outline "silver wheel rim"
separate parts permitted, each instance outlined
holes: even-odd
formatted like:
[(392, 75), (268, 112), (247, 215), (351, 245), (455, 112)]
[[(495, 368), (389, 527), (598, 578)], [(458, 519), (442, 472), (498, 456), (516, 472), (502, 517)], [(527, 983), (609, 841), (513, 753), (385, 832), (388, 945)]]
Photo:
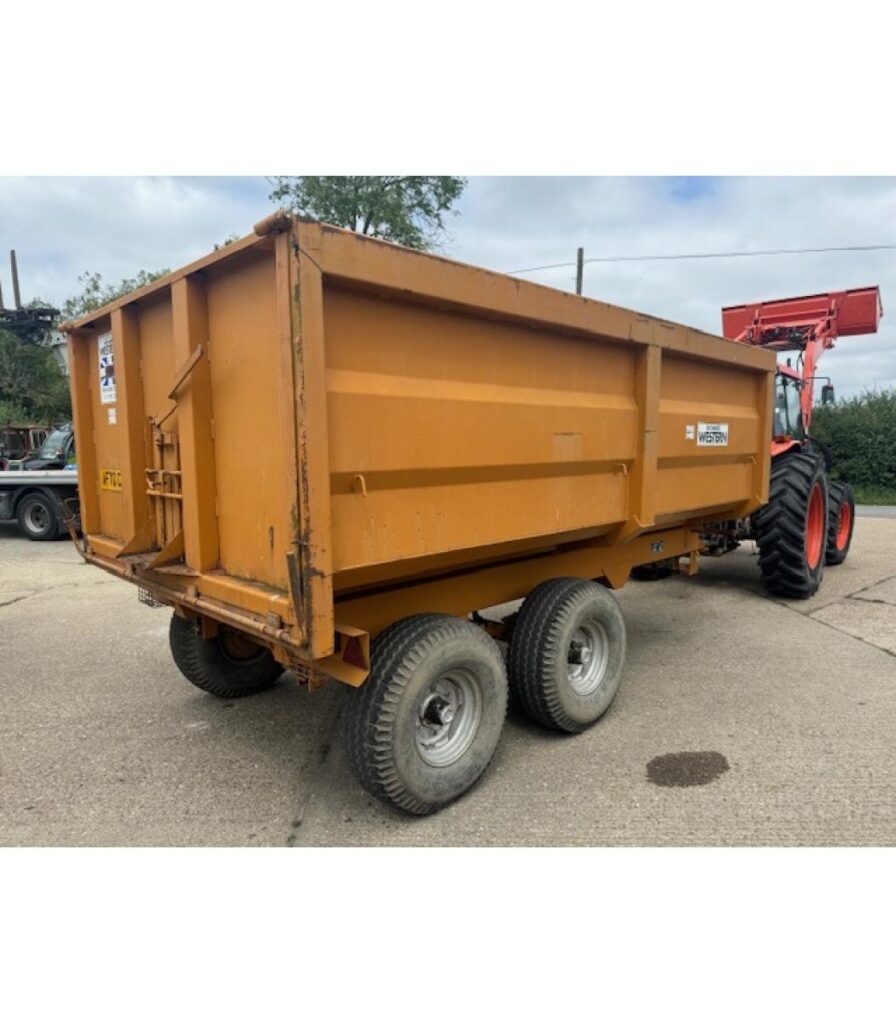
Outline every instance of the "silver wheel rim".
[(455, 762), (467, 751), (477, 732), (482, 714), (482, 699), (480, 686), (474, 674), (465, 669), (455, 669), (438, 678), (427, 688), (418, 704), (415, 725), (415, 742), (418, 753), (424, 762), (434, 767), (444, 767)]
[(600, 686), (606, 675), (609, 659), (609, 643), (605, 627), (597, 620), (588, 620), (579, 624), (574, 633), (567, 652), (567, 676), (570, 687), (580, 696), (592, 695)]
[(40, 533), (45, 531), (49, 524), (49, 516), (46, 509), (41, 504), (33, 503), (27, 509), (25, 513), (25, 518), (28, 529), (34, 533)]

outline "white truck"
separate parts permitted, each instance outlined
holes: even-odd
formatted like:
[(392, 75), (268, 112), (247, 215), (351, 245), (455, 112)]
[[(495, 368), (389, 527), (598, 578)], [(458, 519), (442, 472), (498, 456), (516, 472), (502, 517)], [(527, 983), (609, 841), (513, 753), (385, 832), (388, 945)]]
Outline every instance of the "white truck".
[(75, 465), (63, 469), (47, 470), (20, 470), (0, 472), (0, 520), (15, 519), (21, 531), (28, 539), (38, 541), (52, 540), (68, 535), (66, 520), (70, 515), (78, 519), (77, 486), (77, 474)]

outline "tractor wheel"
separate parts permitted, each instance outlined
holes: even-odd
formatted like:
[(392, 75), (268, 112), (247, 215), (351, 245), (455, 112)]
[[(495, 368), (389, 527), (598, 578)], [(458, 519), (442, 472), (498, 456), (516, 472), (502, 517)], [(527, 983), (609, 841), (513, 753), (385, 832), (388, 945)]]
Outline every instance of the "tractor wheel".
[(801, 452), (774, 460), (772, 467), (768, 504), (761, 508), (755, 518), (755, 534), (759, 549), (759, 566), (763, 585), (768, 592), (777, 596), (801, 599), (810, 597), (817, 591), (824, 572), (828, 517), (828, 495), (824, 464), (812, 454)]
[(855, 521), (855, 506), (853, 493), (849, 484), (839, 482), (829, 485), (829, 502), (827, 543), (825, 560), (827, 565), (838, 565), (845, 561), (850, 547)]
[(345, 747), (350, 766), (359, 782), (371, 795), (410, 814), (423, 815), (436, 811), (469, 790), (485, 770), (495, 753), (505, 718), (508, 692), (505, 663), (498, 645), (483, 629), (471, 622), (445, 614), (418, 614), (398, 621), (379, 634), (373, 644), (371, 674), (363, 686), (347, 695), (343, 722)]
[(188, 620), (173, 614), (170, 624), (169, 633), (170, 649), (176, 665), (183, 675), (198, 688), (221, 698), (237, 698), (254, 694), (272, 685), (285, 670), (267, 649), (256, 644), (243, 634), (221, 627), (216, 637), (203, 638), (197, 619)]
[(517, 701), (529, 718), (545, 727), (568, 733), (580, 733), (604, 714), (614, 699), (622, 677), (626, 653), (626, 632), (623, 617), (615, 597), (600, 584), (580, 578), (559, 578), (544, 582), (534, 589), (522, 604), (511, 642), (508, 663), (511, 687)]

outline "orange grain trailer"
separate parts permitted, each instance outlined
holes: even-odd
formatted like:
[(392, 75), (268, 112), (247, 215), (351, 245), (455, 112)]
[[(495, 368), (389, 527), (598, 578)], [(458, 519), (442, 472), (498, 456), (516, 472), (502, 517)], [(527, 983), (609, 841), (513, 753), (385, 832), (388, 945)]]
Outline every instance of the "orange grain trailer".
[[(601, 716), (616, 694), (625, 659), (625, 627), (611, 588), (622, 587), (634, 565), (681, 558), (685, 571), (696, 572), (702, 524), (746, 516), (768, 499), (774, 355), (665, 321), (279, 213), (248, 236), (67, 326), (85, 559), (138, 585), (143, 599), (173, 606), (169, 641), (176, 664), (192, 683), (220, 697), (257, 692), (289, 668), (314, 687), (329, 676), (353, 688), (344, 717), (348, 755), (362, 784), (379, 797), (416, 814), (432, 811), (463, 793), (484, 770), (499, 740), (509, 686), (535, 721), (577, 733)], [(525, 603), (506, 623), (485, 620), (478, 612), (521, 597)], [(510, 642), (506, 661), (495, 638)]]

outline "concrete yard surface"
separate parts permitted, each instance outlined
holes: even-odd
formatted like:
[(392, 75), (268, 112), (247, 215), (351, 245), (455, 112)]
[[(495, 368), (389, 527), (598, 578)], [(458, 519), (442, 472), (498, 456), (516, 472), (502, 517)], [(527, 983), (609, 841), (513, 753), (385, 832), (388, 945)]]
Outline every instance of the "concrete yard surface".
[(605, 718), (579, 737), (555, 735), (511, 715), (490, 769), (468, 795), (436, 815), (418, 820), (393, 811), (368, 796), (353, 779), (340, 744), (339, 712), (352, 693), (336, 683), (310, 694), (288, 673), (273, 690), (241, 701), (220, 701), (194, 688), (180, 676), (168, 652), (168, 611), (138, 604), (135, 588), (83, 563), (69, 542), (33, 543), (20, 539), (14, 526), (0, 526), (0, 845), (890, 845), (896, 841), (896, 519), (860, 517), (850, 557), (843, 566), (827, 568), (820, 593), (807, 602), (772, 601), (761, 592), (752, 544), (720, 559), (703, 559), (699, 576), (629, 584), (618, 594), (629, 631), (628, 667), (618, 696)]

